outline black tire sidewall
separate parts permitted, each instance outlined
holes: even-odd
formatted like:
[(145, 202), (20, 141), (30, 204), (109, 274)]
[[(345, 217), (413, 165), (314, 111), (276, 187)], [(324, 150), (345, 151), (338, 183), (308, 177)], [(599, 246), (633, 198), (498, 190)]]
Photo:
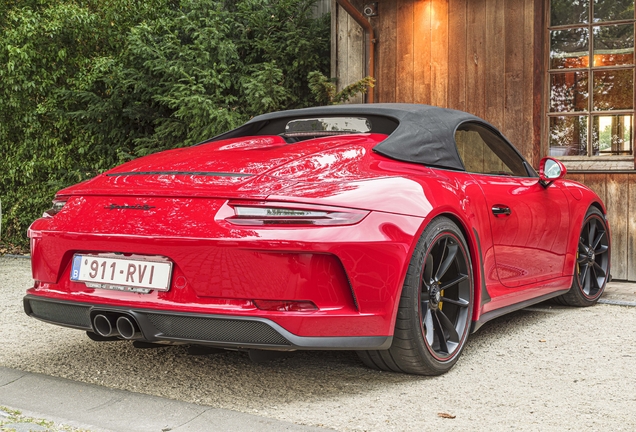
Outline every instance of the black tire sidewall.
[[(608, 264), (606, 277), (603, 285), (595, 296), (590, 297), (585, 294), (579, 281), (577, 273), (577, 265), (575, 262), (575, 269), (571, 288), (570, 292), (578, 297), (580, 301), (590, 305), (595, 304), (602, 295), (609, 279), (611, 267), (611, 240), (609, 230), (603, 214), (596, 207), (592, 206), (587, 212), (580, 229), (580, 233), (584, 229), (589, 221), (594, 217), (602, 223), (606, 233), (608, 241)], [(577, 249), (578, 247), (578, 241), (577, 243)]]
[[(456, 224), (446, 217), (437, 217), (424, 230), (416, 246), (405, 280), (404, 288), (407, 292), (404, 297), (411, 299), (409, 322), (411, 338), (420, 357), (429, 368), (435, 370), (436, 374), (440, 374), (449, 370), (457, 361), (467, 340), (471, 327), (474, 303), (474, 286), (471, 256), (463, 234)], [(440, 360), (432, 352), (424, 338), (420, 313), (420, 305), (421, 281), (425, 258), (441, 236), (450, 235), (456, 239), (466, 261), (469, 274), (470, 290), (470, 303), (464, 331), (460, 338), (460, 343), (453, 354), (446, 359)]]

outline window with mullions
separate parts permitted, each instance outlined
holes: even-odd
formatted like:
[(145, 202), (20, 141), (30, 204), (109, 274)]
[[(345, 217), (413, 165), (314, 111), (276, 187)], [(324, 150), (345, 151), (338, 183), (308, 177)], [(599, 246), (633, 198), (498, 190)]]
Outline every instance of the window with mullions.
[(633, 155), (634, 127), (634, 0), (551, 0), (549, 19), (549, 85), (548, 132), (549, 154), (553, 156), (600, 156)]

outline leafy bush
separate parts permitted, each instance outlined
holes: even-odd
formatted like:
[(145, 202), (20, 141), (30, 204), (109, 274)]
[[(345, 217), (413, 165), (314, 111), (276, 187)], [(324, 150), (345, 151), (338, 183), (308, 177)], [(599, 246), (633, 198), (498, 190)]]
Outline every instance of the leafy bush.
[(312, 18), (312, 0), (149, 0), (141, 1), (119, 0), (9, 0), (0, 7), (0, 92), (0, 141), (4, 157), (0, 159), (0, 197), (3, 209), (2, 236), (5, 242), (26, 247), (25, 228), (47, 208), (56, 190), (90, 177), (124, 161), (160, 150), (193, 144), (234, 127), (257, 114), (274, 110), (303, 107), (315, 104), (306, 78), (311, 71), (327, 72), (329, 59), (329, 17)]

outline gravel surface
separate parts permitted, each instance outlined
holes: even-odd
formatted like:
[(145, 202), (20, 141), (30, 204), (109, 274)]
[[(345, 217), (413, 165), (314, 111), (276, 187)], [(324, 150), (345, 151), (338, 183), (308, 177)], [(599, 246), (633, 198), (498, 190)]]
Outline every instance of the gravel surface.
[(83, 332), (46, 324), (27, 317), (22, 310), (23, 291), (32, 284), (28, 259), (0, 258), (0, 345), (0, 365), (13, 368), (233, 410), (304, 424), (343, 430), (497, 430), (636, 430), (636, 308), (602, 304), (584, 310), (543, 304), (505, 316), (487, 324), (470, 338), (459, 363), (445, 376), (431, 378), (373, 371), (365, 368), (353, 352), (301, 352), (264, 364), (252, 364), (245, 353), (232, 352), (203, 356), (189, 356), (184, 346), (170, 346), (153, 349), (134, 349), (129, 341), (95, 343), (89, 340)]

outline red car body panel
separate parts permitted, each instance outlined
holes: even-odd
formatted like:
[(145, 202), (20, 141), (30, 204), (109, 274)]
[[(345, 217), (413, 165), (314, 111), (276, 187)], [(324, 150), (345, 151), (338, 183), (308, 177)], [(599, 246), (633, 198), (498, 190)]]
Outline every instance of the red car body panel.
[[(300, 337), (341, 337), (392, 336), (404, 277), (419, 236), (430, 220), (442, 214), (451, 218), (462, 228), (471, 253), (475, 289), (474, 322), (501, 314), (508, 307), (567, 290), (572, 283), (580, 226), (588, 207), (597, 205), (605, 212), (600, 199), (590, 189), (571, 181), (558, 181), (546, 188), (537, 179), (479, 175), (397, 161), (373, 152), (373, 147), (387, 135), (373, 133), (312, 139), (289, 145), (279, 135), (228, 139), (188, 148), (171, 150), (126, 163), (95, 178), (58, 192), (67, 202), (57, 215), (36, 220), (30, 228), (34, 285), (27, 297), (99, 306), (265, 319)], [(143, 294), (92, 288), (69, 279), (73, 254), (115, 253), (131, 256), (163, 256), (174, 263), (170, 289)], [(293, 203), (364, 211), (366, 216), (356, 224), (337, 226), (241, 226), (231, 223), (233, 201)], [(310, 301), (318, 307), (313, 311), (272, 311), (257, 309), (254, 300)], [(501, 203), (513, 208), (512, 217), (498, 219), (490, 210)]]

